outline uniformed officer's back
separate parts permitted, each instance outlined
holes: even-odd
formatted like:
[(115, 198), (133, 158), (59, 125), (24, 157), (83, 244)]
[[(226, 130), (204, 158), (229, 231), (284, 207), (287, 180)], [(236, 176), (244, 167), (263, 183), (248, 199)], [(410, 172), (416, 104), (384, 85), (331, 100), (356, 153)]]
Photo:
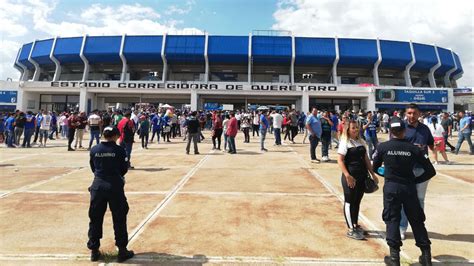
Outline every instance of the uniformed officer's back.
[(127, 173), (128, 167), (126, 163), (127, 159), (125, 150), (114, 142), (110, 141), (111, 142), (102, 142), (91, 149), (90, 154), (90, 163), (91, 169), (96, 179), (107, 181), (114, 184), (118, 184), (123, 183), (123, 176)]
[[(376, 154), (374, 157), (374, 165), (381, 165), (383, 160), (385, 167), (385, 171), (384, 176), (387, 181), (390, 181), (407, 184), (412, 183), (420, 183), (425, 181), (435, 175), (436, 173), (431, 164), (427, 164), (428, 156), (418, 147), (403, 139), (395, 138), (380, 144), (377, 148)], [(413, 170), (416, 164), (423, 164), (427, 167), (428, 171), (425, 171), (422, 175), (415, 178)]]

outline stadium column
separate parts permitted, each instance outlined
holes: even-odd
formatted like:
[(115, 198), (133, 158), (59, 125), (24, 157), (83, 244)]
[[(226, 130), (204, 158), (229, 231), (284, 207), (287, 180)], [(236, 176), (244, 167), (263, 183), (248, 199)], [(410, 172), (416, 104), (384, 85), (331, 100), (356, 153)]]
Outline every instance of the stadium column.
[(36, 45), (37, 40), (36, 39), (33, 43), (32, 47), (29, 54), (28, 59), (29, 62), (34, 65), (35, 69), (35, 70), (32, 81), (38, 81), (41, 73), (41, 69), (39, 65), (36, 61), (32, 59), (32, 54)]
[(411, 62), (407, 65), (404, 72), (405, 84), (408, 87), (412, 87), (411, 77), (410, 75), (410, 71), (412, 67), (416, 62), (416, 58), (415, 55), (412, 41), (411, 40), (409, 41), (411, 54), (412, 58)]
[(430, 87), (436, 88), (437, 87), (436, 82), (434, 75), (435, 71), (441, 66), (441, 61), (439, 55), (438, 50), (436, 45), (433, 45), (437, 59), (437, 64), (433, 66), (430, 70), (428, 77), (429, 79)]
[(335, 51), (336, 55), (335, 59), (333, 63), (332, 72), (332, 77), (333, 81), (332, 83), (337, 86), (338, 84), (337, 70), (337, 66), (339, 61), (339, 49), (338, 42), (338, 38), (336, 35), (335, 40)]
[(205, 38), (204, 56), (205, 60), (205, 75), (204, 82), (206, 82), (206, 84), (209, 80), (209, 67), (208, 50), (208, 46), (209, 36), (207, 32), (206, 31)]
[(80, 90), (79, 105), (79, 111), (83, 111), (88, 113), (92, 110), (93, 110), (96, 104), (96, 96), (92, 93), (88, 92), (87, 87), (85, 86), (81, 86)]
[(58, 81), (60, 77), (61, 73), (61, 66), (59, 60), (57, 60), (54, 56), (54, 52), (56, 45), (58, 37), (57, 35), (54, 39), (52, 47), (50, 53), (50, 60), (54, 62), (56, 69), (55, 67), (55, 72), (53, 77), (53, 81)]
[(302, 93), (301, 100), (301, 111), (306, 113), (306, 112), (310, 111), (309, 108), (309, 93), (306, 87), (305, 87)]
[(296, 36), (292, 35), (292, 56), (290, 70), (290, 79), (291, 85), (294, 85), (294, 73), (295, 55), (295, 37)]
[(378, 86), (380, 85), (378, 69), (380, 64), (382, 60), (381, 50), (380, 45), (380, 41), (378, 37), (376, 41), (377, 46), (377, 50), (378, 58), (375, 64), (374, 63), (373, 74), (374, 83), (377, 87)]
[(444, 79), (445, 87), (453, 88), (452, 87), (452, 83), (451, 85), (450, 77), (453, 72), (457, 70), (457, 64), (454, 55), (454, 53), (450, 50), (453, 62), (454, 62), (454, 68), (451, 69), (447, 72), (446, 73)]
[(253, 34), (249, 33), (248, 54), (248, 83), (251, 84), (252, 79), (251, 75), (252, 69), (252, 35)]
[(84, 35), (83, 40), (81, 47), (80, 53), (80, 57), (82, 60), (84, 64), (84, 69), (82, 81), (84, 82), (88, 80), (89, 70), (89, 62), (87, 58), (85, 57), (84, 52), (85, 46), (87, 39), (87, 35)]
[(447, 110), (449, 113), (453, 113), (454, 111), (454, 103), (455, 101), (454, 96), (453, 89), (449, 89), (447, 90), (448, 92), (448, 101)]
[(120, 79), (122, 83), (123, 82), (126, 80), (127, 71), (128, 67), (127, 65), (127, 61), (123, 53), (124, 46), (125, 42), (126, 34), (123, 34), (122, 36), (120, 49), (119, 53), (119, 57), (121, 58), (123, 64), (122, 68), (121, 77)]
[(13, 65), (15, 69), (16, 69), (20, 72), (20, 76), (19, 80), (21, 81), (23, 76), (25, 72), (24, 68), (22, 67), (21, 66), (18, 62), (19, 57), (22, 49), (20, 47), (20, 49), (17, 55), (14, 65)]
[(191, 89), (191, 111), (197, 111), (198, 109), (198, 95), (197, 90)]
[(26, 111), (27, 109), (27, 102), (24, 96), (25, 96), (25, 92), (22, 87), (22, 86), (19, 85), (18, 87), (17, 94), (17, 104), (16, 109), (19, 110)]
[(167, 35), (165, 32), (163, 35), (161, 51), (161, 55), (163, 63), (162, 79), (162, 83), (165, 83), (167, 79), (166, 80), (168, 68), (167, 60), (165, 55), (166, 39)]
[[(367, 105), (365, 109), (367, 110), (368, 111), (374, 111), (376, 110), (376, 106), (375, 101), (376, 103), (375, 91), (376, 91), (374, 87), (370, 88), (369, 94), (367, 100)], [(362, 106), (360, 107), (363, 109), (362, 107)]]

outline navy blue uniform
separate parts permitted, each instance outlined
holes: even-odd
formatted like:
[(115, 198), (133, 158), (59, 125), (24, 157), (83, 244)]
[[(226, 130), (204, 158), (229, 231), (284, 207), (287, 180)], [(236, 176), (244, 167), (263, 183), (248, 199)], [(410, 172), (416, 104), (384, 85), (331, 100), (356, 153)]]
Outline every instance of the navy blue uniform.
[(128, 238), (126, 218), (129, 208), (124, 191), (124, 176), (127, 172), (128, 164), (125, 150), (114, 142), (101, 142), (100, 144), (93, 147), (90, 152), (90, 165), (91, 169), (94, 174), (94, 179), (89, 189), (91, 196), (89, 215), (90, 220), (88, 236), (89, 238), (87, 245), (89, 249), (94, 250), (99, 249), (102, 236), (102, 231), (103, 219), (108, 203), (112, 214), (116, 246), (120, 248), (125, 248), (128, 243)]
[[(401, 208), (403, 206), (413, 231), (417, 246), (421, 248), (429, 248), (431, 243), (428, 237), (427, 231), (424, 224), (425, 219), (425, 215), (417, 197), (416, 184), (426, 181), (436, 175), (436, 172), (429, 160), (428, 156), (418, 147), (405, 140), (395, 139), (379, 144), (375, 156), (373, 163), (373, 168), (375, 172), (384, 162), (385, 168), (385, 182), (383, 190), (384, 194), (384, 208), (382, 216), (385, 223), (387, 232), (386, 241), (390, 247), (398, 250), (402, 244), (399, 228), (401, 216)], [(413, 170), (416, 163), (425, 170), (422, 175), (415, 178)]]

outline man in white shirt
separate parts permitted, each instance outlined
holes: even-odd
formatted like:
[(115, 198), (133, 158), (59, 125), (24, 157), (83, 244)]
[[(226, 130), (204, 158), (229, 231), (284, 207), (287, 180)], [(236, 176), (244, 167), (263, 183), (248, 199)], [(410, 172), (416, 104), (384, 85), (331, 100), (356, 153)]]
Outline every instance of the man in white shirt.
[[(41, 118), (39, 133), (39, 140), (40, 142), (39, 147), (44, 146), (42, 147), (46, 147), (46, 143), (48, 138), (49, 129), (50, 131), (52, 117), (45, 111), (43, 111), (42, 120)], [(44, 142), (43, 144), (43, 140), (44, 138)]]
[(388, 126), (389, 120), (389, 116), (385, 111), (382, 117), (383, 125), (382, 124), (384, 132), (384, 133), (388, 133)]
[(273, 127), (275, 139), (275, 145), (281, 145), (281, 129), (282, 127), (283, 117), (279, 112), (273, 111), (271, 115), (271, 116), (273, 119)]

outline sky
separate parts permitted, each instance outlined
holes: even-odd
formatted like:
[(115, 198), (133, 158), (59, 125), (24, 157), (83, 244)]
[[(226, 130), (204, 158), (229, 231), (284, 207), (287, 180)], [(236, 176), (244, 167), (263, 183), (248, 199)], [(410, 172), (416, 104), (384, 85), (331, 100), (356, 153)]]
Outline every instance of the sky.
[(135, 34), (201, 34), (206, 32), (212, 35), (247, 35), (255, 30), (278, 30), (289, 31), (296, 36), (329, 37), (374, 38), (409, 41), (437, 45), (444, 48), (451, 48), (459, 55), (464, 69), (463, 77), (458, 82), (459, 87), (474, 87), (474, 16), (473, 12), (474, 2), (467, 0), (405, 0), (391, 1), (369, 0), (152, 0), (145, 1), (35, 0), (0, 0), (0, 80), (11, 78), (16, 81), (19, 77), (19, 72), (12, 67), (18, 51), (22, 44), (38, 39), (50, 38), (56, 36), (108, 35)]

